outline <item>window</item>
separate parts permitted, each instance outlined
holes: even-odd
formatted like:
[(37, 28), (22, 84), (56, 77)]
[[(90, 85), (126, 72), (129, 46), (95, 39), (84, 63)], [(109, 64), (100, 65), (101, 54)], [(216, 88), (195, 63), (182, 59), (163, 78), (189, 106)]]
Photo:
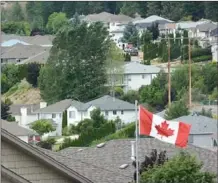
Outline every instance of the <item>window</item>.
[(145, 77), (144, 73), (142, 76), (142, 79), (146, 78)]
[(105, 111), (105, 115), (108, 116), (108, 111)]
[(56, 118), (56, 114), (52, 114), (52, 118)]
[(117, 113), (117, 111), (113, 111), (113, 115), (116, 115)]
[(124, 113), (123, 109), (121, 112), (122, 116)]
[(193, 142), (193, 135), (189, 135), (188, 139), (188, 143), (192, 144)]
[(75, 111), (69, 111), (69, 118), (75, 118)]
[(131, 77), (129, 75), (128, 77), (128, 81), (131, 81)]

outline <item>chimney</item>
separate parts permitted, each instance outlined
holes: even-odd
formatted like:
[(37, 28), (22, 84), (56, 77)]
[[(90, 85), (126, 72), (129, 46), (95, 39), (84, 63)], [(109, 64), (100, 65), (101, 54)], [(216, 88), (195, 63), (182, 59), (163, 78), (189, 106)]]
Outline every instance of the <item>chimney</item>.
[(21, 118), (20, 123), (17, 123), (21, 126), (25, 126), (27, 123), (27, 108), (25, 107), (21, 107), (20, 111), (21, 113)]
[(47, 103), (45, 102), (40, 102), (40, 109), (43, 108), (47, 107)]
[(131, 141), (131, 160), (134, 161), (135, 161), (135, 141)]

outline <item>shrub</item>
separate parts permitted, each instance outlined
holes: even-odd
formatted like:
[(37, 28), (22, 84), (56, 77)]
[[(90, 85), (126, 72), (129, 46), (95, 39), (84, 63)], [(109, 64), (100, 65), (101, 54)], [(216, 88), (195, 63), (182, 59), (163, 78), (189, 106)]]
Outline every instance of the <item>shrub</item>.
[(199, 111), (199, 113), (200, 115), (205, 116), (211, 118), (213, 118), (212, 111), (211, 109), (210, 109), (206, 111), (203, 107), (200, 113)]
[(119, 98), (123, 96), (124, 94), (124, 92), (122, 88), (120, 87), (115, 87), (115, 97)]
[(103, 142), (115, 139), (131, 138), (134, 138), (135, 136), (135, 122), (131, 123), (127, 125), (123, 128), (122, 129), (117, 131), (117, 132), (104, 137), (98, 140), (94, 140), (90, 145), (92, 146)]
[[(212, 48), (197, 48), (193, 49), (191, 53), (191, 57), (192, 59), (196, 57), (207, 56), (212, 56), (211, 49)], [(188, 59), (188, 55), (184, 55), (184, 59), (188, 60), (186, 59)]]
[(192, 59), (193, 62), (197, 62), (208, 61), (212, 60), (212, 56), (210, 55), (203, 55), (205, 56), (201, 56), (193, 58)]
[(203, 172), (202, 169), (203, 164), (196, 160), (196, 158), (187, 153), (183, 152), (182, 151), (179, 155), (165, 162), (159, 166), (156, 166), (149, 168), (142, 172), (142, 175), (140, 179), (140, 183), (164, 183), (168, 182), (179, 183), (195, 183), (199, 182), (210, 183), (215, 183), (216, 181), (215, 182), (216, 175), (209, 172)]
[(44, 140), (37, 143), (37, 147), (38, 145), (39, 147), (47, 149), (52, 150), (52, 147), (56, 142), (55, 138), (49, 138), (46, 140)]
[(166, 110), (165, 115), (165, 119), (170, 120), (177, 118), (184, 115), (188, 115), (189, 113), (188, 107), (187, 107), (185, 102), (181, 100), (179, 101), (173, 102), (170, 107)]
[(70, 138), (66, 138), (62, 144), (61, 143), (60, 150), (71, 146), (77, 146), (75, 147), (82, 146), (89, 146), (92, 142), (92, 141), (100, 139), (103, 137), (104, 137), (115, 132), (115, 126), (114, 122), (109, 122), (103, 125), (99, 128), (93, 128), (89, 130), (87, 130), (81, 133), (78, 139), (72, 140)]
[(124, 96), (120, 98), (123, 100), (131, 103), (135, 103), (135, 100), (138, 100), (139, 102), (140, 97), (138, 91), (133, 90), (129, 90), (126, 94), (122, 95)]

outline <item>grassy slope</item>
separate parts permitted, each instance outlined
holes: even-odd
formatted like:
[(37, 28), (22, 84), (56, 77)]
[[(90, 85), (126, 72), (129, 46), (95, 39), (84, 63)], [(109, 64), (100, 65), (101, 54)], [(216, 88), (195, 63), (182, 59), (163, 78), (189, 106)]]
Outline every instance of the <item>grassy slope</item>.
[(15, 85), (7, 92), (2, 96), (2, 99), (5, 100), (6, 98), (10, 99), (13, 103), (14, 104), (31, 104), (40, 103), (38, 102), (42, 101), (40, 94), (40, 90), (37, 88), (33, 88), (26, 80), (22, 80), (21, 82)]

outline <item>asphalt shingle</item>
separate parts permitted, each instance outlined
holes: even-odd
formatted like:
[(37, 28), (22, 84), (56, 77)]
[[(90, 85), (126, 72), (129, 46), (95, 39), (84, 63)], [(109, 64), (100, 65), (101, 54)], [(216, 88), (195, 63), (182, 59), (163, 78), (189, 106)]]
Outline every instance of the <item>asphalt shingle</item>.
[(67, 99), (63, 100), (48, 106), (44, 108), (39, 109), (33, 112), (36, 113), (61, 113), (65, 111), (65, 110), (71, 106), (72, 102), (72, 100), (70, 99)]
[(115, 98), (112, 97), (108, 95), (106, 95), (102, 97), (91, 101), (85, 104), (88, 107), (92, 105), (99, 108), (103, 111), (112, 110), (135, 110), (135, 106), (132, 104), (128, 102)]
[(36, 135), (37, 133), (33, 131), (26, 128), (20, 126), (15, 122), (8, 122), (4, 120), (1, 120), (1, 128), (16, 136), (25, 136), (32, 135)]
[(217, 125), (217, 120), (205, 116), (197, 115), (189, 115), (187, 116), (183, 116), (172, 120), (175, 121), (179, 121), (187, 123), (192, 125), (191, 129), (190, 134), (196, 134), (213, 133), (217, 133), (218, 126)]
[[(123, 139), (121, 140), (114, 140), (106, 142), (105, 146), (101, 148), (93, 147), (86, 148), (82, 148), (82, 151), (78, 151), (78, 147), (75, 151), (74, 148), (68, 148), (58, 152), (58, 154), (70, 159), (64, 163), (69, 166), (70, 162), (78, 161), (82, 161), (94, 166), (99, 167), (99, 169), (92, 170), (90, 169), (83, 172), (81, 172), (82, 175), (87, 174), (88, 171), (90, 175), (93, 173), (97, 176), (101, 175), (103, 177), (107, 176), (107, 171), (103, 171), (103, 169), (101, 173), (101, 169), (107, 168), (108, 172), (111, 171), (116, 172), (117, 173), (107, 179), (107, 181), (117, 183), (117, 177), (123, 176), (119, 183), (125, 183), (131, 181), (133, 176), (134, 171), (134, 167), (132, 166), (131, 153), (131, 141), (136, 139)], [(165, 150), (167, 151), (167, 157), (171, 158), (179, 153), (182, 150), (170, 144), (164, 143), (156, 139), (152, 138), (141, 138), (139, 141), (139, 157), (140, 161), (144, 160), (145, 155), (150, 155), (152, 149), (157, 149), (158, 152)], [(198, 160), (203, 161), (203, 171), (210, 171), (216, 173), (217, 171), (217, 152), (201, 148), (191, 145), (190, 145), (183, 151), (187, 151), (196, 156)], [(105, 181), (99, 182), (101, 181), (95, 179), (95, 177), (92, 177), (94, 182), (99, 183), (106, 183)], [(124, 169), (118, 168), (124, 164), (130, 165)]]

